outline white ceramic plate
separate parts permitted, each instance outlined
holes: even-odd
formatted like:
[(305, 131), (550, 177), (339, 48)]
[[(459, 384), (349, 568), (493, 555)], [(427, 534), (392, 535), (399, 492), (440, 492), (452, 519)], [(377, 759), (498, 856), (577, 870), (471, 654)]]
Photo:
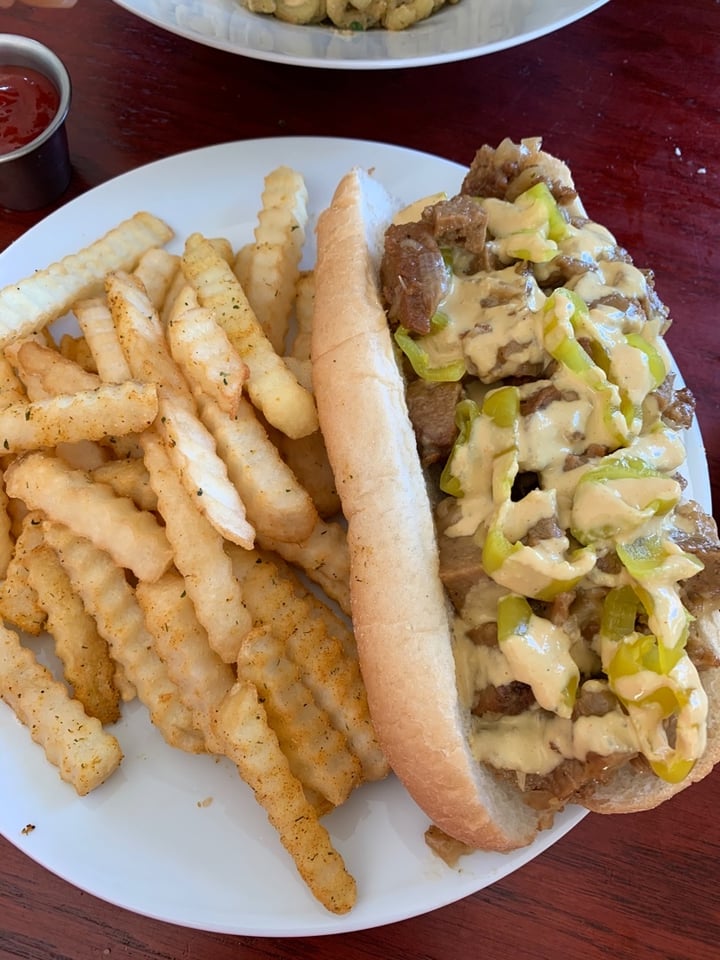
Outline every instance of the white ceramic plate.
[[(422, 839), (428, 821), (395, 779), (363, 787), (326, 821), (334, 841), (358, 881), (359, 901), (351, 915), (339, 918), (325, 912), (307, 891), (252, 796), (229, 763), (184, 754), (166, 746), (139, 705), (132, 704), (115, 730), (126, 756), (122, 766), (106, 784), (82, 800), (65, 784), (7, 707), (0, 704), (0, 833), (36, 861), (83, 890), (135, 912), (191, 927), (236, 934), (279, 936), (315, 935), (369, 928), (424, 913), (484, 888), (528, 862), (558, 840), (582, 818), (584, 811), (569, 807), (530, 848), (506, 855), (477, 854), (464, 858), (459, 869), (449, 869), (429, 852)], [(167, 220), (180, 239), (195, 229), (239, 243), (250, 238), (265, 173), (288, 162), (306, 176), (313, 215), (326, 205), (338, 180), (353, 164), (375, 169), (380, 180), (406, 202), (439, 190), (456, 191), (465, 169), (449, 161), (389, 145), (337, 139), (280, 138), (233, 143), (184, 154), (135, 170), (82, 195), (29, 231), (0, 256), (0, 288), (84, 245), (139, 209), (148, 209)], [(689, 468), (694, 496), (709, 506), (709, 482), (699, 432), (690, 435)], [(36, 829), (22, 833), (28, 823)]]
[(608, 0), (463, 0), (405, 31), (372, 30), (364, 32), (342, 31), (327, 26), (291, 25), (266, 15), (252, 14), (239, 5), (239, 0), (115, 0), (120, 6), (169, 31), (215, 48), (259, 59), (298, 65), (343, 69), (381, 69), (427, 65), (466, 59), (490, 53), (532, 40), (569, 24), (603, 5)]

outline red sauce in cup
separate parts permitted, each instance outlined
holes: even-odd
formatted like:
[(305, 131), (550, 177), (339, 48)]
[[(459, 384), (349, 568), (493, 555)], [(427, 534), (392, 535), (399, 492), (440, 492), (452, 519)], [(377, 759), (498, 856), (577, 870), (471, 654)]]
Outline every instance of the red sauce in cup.
[(49, 126), (57, 112), (59, 104), (59, 95), (51, 81), (39, 72), (29, 67), (13, 65), (0, 65), (0, 154), (7, 154), (29, 143), (37, 137)]

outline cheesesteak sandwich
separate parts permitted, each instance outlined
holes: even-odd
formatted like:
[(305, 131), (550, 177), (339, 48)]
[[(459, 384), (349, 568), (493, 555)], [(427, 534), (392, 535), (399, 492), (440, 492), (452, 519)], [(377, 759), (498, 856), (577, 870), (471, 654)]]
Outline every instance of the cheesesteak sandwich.
[(650, 809), (708, 773), (720, 755), (720, 629), (717, 531), (713, 519), (685, 495), (683, 434), (695, 414), (692, 394), (676, 385), (663, 335), (670, 322), (648, 272), (637, 268), (608, 230), (588, 218), (565, 165), (532, 140), (481, 148), (455, 197), (435, 196), (402, 211), (373, 176), (355, 169), (344, 178), (318, 224), (313, 370), (319, 415), (348, 526), (353, 621), (373, 720), (390, 765), (440, 831), (474, 848), (507, 850), (529, 843), (567, 802), (609, 813)]

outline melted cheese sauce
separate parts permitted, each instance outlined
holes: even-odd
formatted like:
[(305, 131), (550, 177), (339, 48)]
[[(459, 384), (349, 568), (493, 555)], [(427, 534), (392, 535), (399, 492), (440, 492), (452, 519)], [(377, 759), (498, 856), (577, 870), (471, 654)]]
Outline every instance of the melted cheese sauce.
[[(669, 673), (641, 670), (616, 679), (617, 707), (599, 716), (573, 716), (574, 691), (609, 685), (591, 676), (608, 659), (599, 639), (588, 640), (572, 615), (561, 625), (535, 613), (498, 645), (475, 645), (470, 631), (498, 620), (498, 599), (509, 594), (548, 600), (564, 589), (603, 590), (637, 582), (628, 569), (599, 568), (598, 558), (622, 545), (667, 543), (682, 490), (674, 474), (686, 459), (682, 437), (663, 425), (653, 393), (670, 368), (670, 356), (660, 334), (664, 318), (653, 302), (645, 273), (621, 258), (613, 235), (598, 223), (569, 224), (557, 241), (549, 240), (547, 216), (541, 205), (486, 199), (490, 248), (500, 260), (500, 268), (470, 276), (454, 276), (439, 310), (444, 324), (422, 339), (433, 368), (463, 359), (470, 376), (464, 390), (481, 408), (490, 391), (516, 377), (520, 413), (510, 430), (487, 415), (476, 416), (463, 443), (456, 445), (448, 465), (461, 490), (454, 521), (444, 532), (449, 537), (472, 537), (483, 547), (492, 530), (499, 559), (490, 577), (469, 590), (454, 633), (458, 688), (465, 707), (471, 711), (477, 691), (518, 681), (531, 687), (537, 705), (515, 716), (471, 718), (471, 744), (478, 761), (527, 774), (548, 774), (564, 760), (642, 751), (651, 761), (677, 754), (694, 760), (705, 749), (707, 700), (694, 666), (684, 652)], [(676, 584), (693, 573), (686, 561), (666, 549), (656, 568), (643, 574), (638, 588), (647, 607), (646, 625), (669, 651), (683, 642), (688, 620)], [(666, 689), (676, 692), (682, 705), (676, 713), (671, 743), (662, 712), (642, 702)], [(516, 476), (525, 474), (536, 477), (535, 489), (514, 500), (502, 498)], [(578, 265), (565, 282), (566, 296), (554, 295), (558, 256)], [(553, 521), (556, 532), (525, 539)]]
[(497, 768), (514, 770), (524, 774), (548, 775), (564, 760), (569, 759), (585, 760), (590, 752), (606, 757), (618, 753), (635, 754), (639, 748), (639, 740), (630, 718), (617, 710), (600, 717), (581, 717), (574, 722), (536, 709), (516, 716), (507, 716), (491, 722), (474, 721), (471, 732), (471, 741), (474, 755), (479, 761), (488, 763)]

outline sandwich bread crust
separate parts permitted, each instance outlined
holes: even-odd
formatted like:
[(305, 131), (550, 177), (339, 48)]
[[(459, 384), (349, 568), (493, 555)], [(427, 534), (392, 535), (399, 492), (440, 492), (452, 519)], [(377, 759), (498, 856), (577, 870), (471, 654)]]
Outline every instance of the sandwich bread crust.
[(340, 182), (332, 202), (319, 221), (313, 342), (313, 374), (320, 420), (348, 525), (353, 619), (368, 698), (377, 733), (391, 766), (413, 797), (437, 825), (468, 845), (503, 851), (530, 843), (538, 830), (537, 814), (525, 805), (514, 787), (499, 782), (475, 762), (468, 744), (466, 720), (461, 711), (457, 693), (449, 611), (440, 579), (431, 506), (404, 397), (404, 384), (396, 363), (376, 279), (384, 229), (396, 208), (382, 186), (361, 170), (353, 170)]

